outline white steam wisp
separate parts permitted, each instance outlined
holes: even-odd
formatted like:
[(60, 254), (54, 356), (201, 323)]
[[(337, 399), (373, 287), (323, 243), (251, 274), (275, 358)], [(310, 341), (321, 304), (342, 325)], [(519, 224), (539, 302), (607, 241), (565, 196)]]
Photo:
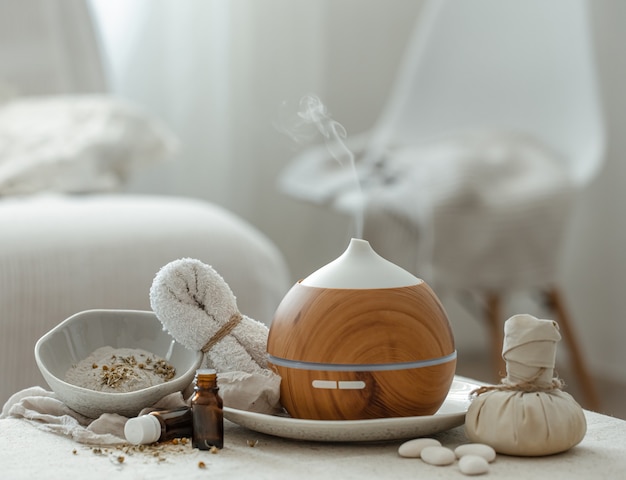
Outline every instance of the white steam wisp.
[(346, 145), (347, 132), (343, 125), (333, 119), (326, 107), (316, 95), (304, 95), (300, 100), (297, 111), (291, 118), (284, 119), (277, 128), (296, 142), (301, 144), (314, 140), (316, 136), (321, 134), (325, 141), (326, 146), (332, 158), (338, 162), (340, 166), (349, 171), (356, 188), (358, 198), (354, 201), (351, 210), (354, 215), (356, 238), (363, 238), (364, 197), (358, 173), (356, 167), (354, 154)]

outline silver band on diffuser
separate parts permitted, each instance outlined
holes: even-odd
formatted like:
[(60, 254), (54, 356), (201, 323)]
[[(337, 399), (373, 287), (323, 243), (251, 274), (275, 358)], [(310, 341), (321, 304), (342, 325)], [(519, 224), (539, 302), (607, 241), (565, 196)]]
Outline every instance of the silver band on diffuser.
[(388, 363), (380, 364), (335, 364), (312, 362), (307, 362), (285, 359), (268, 354), (268, 361), (275, 365), (290, 368), (306, 370), (323, 371), (340, 371), (353, 372), (376, 371), (387, 371), (420, 368), (443, 364), (454, 360), (458, 357), (456, 350), (448, 355), (432, 359), (409, 362)]

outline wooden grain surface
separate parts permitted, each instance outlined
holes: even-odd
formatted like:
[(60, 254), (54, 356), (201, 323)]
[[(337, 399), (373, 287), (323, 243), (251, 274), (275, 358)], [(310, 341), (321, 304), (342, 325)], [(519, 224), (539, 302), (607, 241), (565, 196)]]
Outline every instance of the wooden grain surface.
[[(455, 352), (454, 340), (447, 316), (440, 302), (427, 284), (422, 283), (414, 286), (388, 289), (326, 289), (296, 284), (288, 293), (278, 308), (268, 336), (268, 354), (281, 359), (337, 365), (381, 365), (439, 359)], [(330, 371), (272, 365), (282, 378), (281, 401), (292, 416), (300, 418), (325, 419), (353, 419), (434, 414), (445, 399), (455, 372), (456, 359), (438, 365), (383, 371)], [(333, 382), (364, 382), (365, 387), (360, 389), (312, 388), (313, 380)]]

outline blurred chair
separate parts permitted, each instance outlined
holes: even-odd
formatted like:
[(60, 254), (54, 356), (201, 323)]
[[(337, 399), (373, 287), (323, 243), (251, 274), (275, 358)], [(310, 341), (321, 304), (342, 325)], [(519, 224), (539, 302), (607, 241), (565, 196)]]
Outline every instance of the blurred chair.
[(598, 400), (557, 285), (558, 265), (570, 215), (578, 194), (600, 169), (605, 148), (604, 127), (596, 76), (588, 4), (583, 0), (475, 0), (466, 2), (437, 0), (425, 2), (387, 103), (372, 130), (348, 139), (347, 146), (354, 152), (361, 185), (357, 188), (329, 153), (334, 148), (314, 147), (304, 152), (282, 173), (280, 187), (292, 196), (364, 216), (363, 235), (380, 254), (428, 280), (438, 292), (473, 292), (485, 300), (485, 315), (489, 326), (494, 369), (502, 374), (502, 306), (506, 294), (519, 289), (539, 291), (556, 315), (590, 409), (598, 406)]

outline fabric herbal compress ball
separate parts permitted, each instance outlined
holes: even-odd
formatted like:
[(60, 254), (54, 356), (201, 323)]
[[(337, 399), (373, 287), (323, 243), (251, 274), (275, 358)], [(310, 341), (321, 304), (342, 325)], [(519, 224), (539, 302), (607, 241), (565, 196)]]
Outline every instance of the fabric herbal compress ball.
[(180, 343), (188, 348), (204, 352), (203, 366), (216, 369), (219, 375), (218, 382), (224, 405), (234, 408), (262, 413), (274, 413), (280, 410), (280, 377), (268, 368), (266, 356), (266, 344), (269, 330), (267, 326), (240, 313), (238, 309), (235, 296), (226, 282), (212, 267), (196, 259), (184, 258), (168, 263), (157, 274), (150, 289), (150, 301), (152, 308), (166, 330)]
[(529, 315), (524, 314), (511, 317), (505, 324), (505, 334), (503, 353), (507, 368), (507, 376), (499, 385), (479, 388), (466, 414), (465, 431), (471, 441), (485, 443), (493, 447), (498, 453), (521, 456), (540, 456), (563, 452), (578, 444), (586, 434), (586, 420), (582, 409), (572, 396), (562, 390), (563, 383), (553, 373), (556, 355), (556, 344), (561, 338), (557, 322), (549, 320), (541, 320)]

